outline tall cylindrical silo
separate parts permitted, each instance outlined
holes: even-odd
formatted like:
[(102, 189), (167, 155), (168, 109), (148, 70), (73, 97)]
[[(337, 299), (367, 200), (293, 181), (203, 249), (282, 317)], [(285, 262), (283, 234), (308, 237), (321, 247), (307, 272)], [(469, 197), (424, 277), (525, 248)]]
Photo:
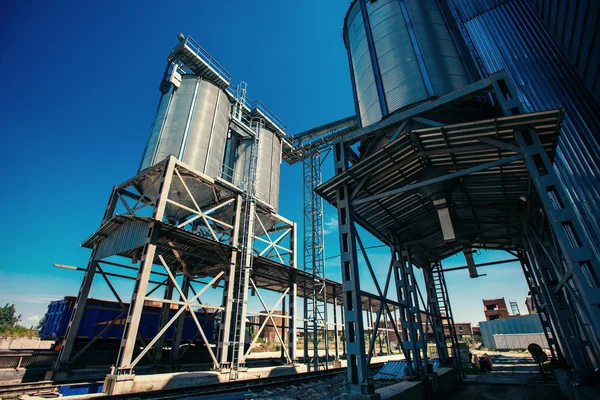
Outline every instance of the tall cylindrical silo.
[(436, 0), (353, 0), (345, 19), (343, 34), (348, 54), (358, 118), (363, 127), (377, 122), (388, 115), (427, 100), (447, 94), (470, 83), (469, 74), (461, 58), (458, 46), (439, 8)]
[[(260, 133), (258, 144), (258, 150), (256, 176), (255, 186), (257, 199), (269, 205), (276, 211), (278, 210), (279, 186), (279, 179), (281, 159), (281, 138), (269, 129), (262, 127)], [(234, 184), (243, 186), (244, 182), (248, 177), (249, 172), (250, 154), (252, 147), (252, 139), (245, 139), (238, 142), (236, 155)]]
[(160, 162), (170, 155), (177, 157), (178, 159), (212, 178), (218, 177), (222, 166), (227, 138), (229, 118), (231, 104), (226, 92), (208, 79), (193, 75), (183, 75), (179, 88), (172, 85), (162, 96), (141, 163), (140, 171)]

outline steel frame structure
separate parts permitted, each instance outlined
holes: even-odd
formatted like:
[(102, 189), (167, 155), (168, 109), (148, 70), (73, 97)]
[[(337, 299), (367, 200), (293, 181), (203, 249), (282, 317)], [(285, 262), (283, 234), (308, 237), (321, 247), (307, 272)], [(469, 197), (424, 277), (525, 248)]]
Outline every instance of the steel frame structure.
[[(540, 291), (544, 306), (553, 309), (549, 316), (550, 324), (563, 330), (556, 337), (559, 347), (553, 351), (562, 355), (575, 371), (572, 377), (580, 382), (590, 378), (598, 364), (599, 269), (598, 261), (571, 203), (554, 172), (552, 161), (563, 111), (524, 114), (511, 83), (502, 71), (457, 91), (390, 116), (383, 121), (339, 137), (334, 142), (334, 177), (317, 188), (317, 192), (337, 208), (345, 305), (344, 310), (348, 348), (348, 396), (370, 398), (377, 397), (368, 379), (367, 368), (369, 358), (362, 341), (363, 323), (360, 313), (354, 312), (360, 289), (356, 229), (358, 224), (393, 249), (399, 276), (411, 273), (412, 264), (424, 269), (427, 285), (429, 313), (440, 357), (447, 358), (446, 339), (442, 340), (441, 319), (453, 320), (440, 261), (451, 254), (476, 248), (507, 250), (524, 263), (529, 262), (525, 276), (533, 274), (537, 284), (546, 288)], [(431, 216), (428, 203), (415, 192), (421, 188), (455, 180), (460, 180), (461, 204), (452, 197), (452, 218), (471, 221), (458, 234), (458, 240), (445, 242), (441, 236), (441, 227)], [(460, 107), (460, 102), (478, 96), (487, 96), (505, 117), (453, 125), (443, 125), (435, 121), (435, 110), (445, 106)], [(402, 319), (404, 353), (415, 352), (412, 373), (423, 374), (418, 339), (423, 334), (421, 325), (406, 317)], [(547, 249), (549, 243), (536, 242), (530, 226), (531, 210), (536, 207), (541, 208), (548, 219), (547, 235), (555, 242), (553, 255)], [(351, 147), (354, 143), (387, 133), (391, 139), (389, 144), (371, 155), (358, 159)], [(413, 301), (405, 303), (412, 296), (415, 290), (402, 284), (405, 279), (397, 279), (401, 317), (407, 308), (414, 317)], [(406, 120), (431, 121), (432, 128), (403, 133)], [(490, 206), (488, 193), (497, 189), (504, 200), (504, 206)], [(419, 169), (442, 168), (446, 173), (435, 177), (416, 174)], [(457, 341), (451, 336), (453, 359), (459, 360)], [(434, 271), (442, 274), (435, 289)], [(521, 214), (525, 200), (527, 209), (523, 224)], [(440, 311), (440, 299), (449, 303)], [(517, 239), (523, 233), (524, 243)], [(428, 220), (435, 221), (429, 229)]]
[[(178, 369), (178, 362), (190, 346), (183, 346), (182, 331), (184, 313), (192, 315), (200, 337), (206, 343), (210, 341), (203, 329), (203, 315), (221, 315), (216, 343), (207, 345), (207, 352), (214, 369), (236, 375), (242, 369), (249, 354), (244, 335), (232, 336), (236, 321), (233, 317), (235, 294), (235, 277), (241, 267), (241, 229), (246, 203), (243, 191), (222, 179), (211, 179), (171, 156), (162, 162), (141, 172), (136, 176), (113, 188), (100, 228), (81, 245), (93, 251), (87, 268), (65, 267), (84, 271), (84, 277), (62, 349), (53, 370), (54, 378), (68, 376), (71, 362), (87, 350), (73, 351), (78, 328), (95, 278), (100, 274), (123, 308), (123, 312), (104, 328), (124, 321), (125, 329), (114, 370), (108, 376), (107, 390), (113, 390), (115, 386), (130, 379), (141, 363), (152, 366), (154, 373)], [(297, 361), (297, 322), (297, 298), (299, 290), (313, 291), (314, 276), (296, 268), (296, 224), (274, 213), (258, 200), (250, 211), (254, 221), (251, 249), (252, 268), (241, 290), (246, 292), (245, 305), (250, 294), (256, 295), (264, 311), (252, 312), (243, 307), (242, 316), (261, 315), (276, 326), (273, 312), (285, 304), (286, 315), (280, 315), (286, 335), (277, 335), (282, 347), (282, 358), (289, 364)], [(138, 332), (143, 305), (149, 302), (162, 306), (159, 333), (146, 343)], [(323, 291), (317, 295), (317, 301), (330, 303), (334, 305), (333, 325), (336, 331), (339, 327), (337, 310), (342, 300), (340, 284), (323, 279)], [(112, 278), (134, 280), (135, 284), (129, 307), (125, 306), (124, 296), (116, 291)], [(362, 292), (361, 308), (366, 310), (369, 304), (381, 305), (381, 297)], [(210, 304), (205, 298), (207, 290), (223, 290), (220, 304)], [(262, 293), (264, 289), (279, 292), (278, 301), (269, 306)], [(163, 362), (163, 348), (169, 345), (173, 348), (169, 362)], [(109, 271), (106, 266), (135, 272), (135, 276)], [(172, 338), (164, 335), (172, 326), (174, 330)], [(129, 259), (132, 265), (116, 261), (121, 258)], [(396, 302), (390, 302), (390, 308), (394, 310), (399, 306)], [(338, 358), (340, 344), (336, 341), (336, 354)], [(266, 325), (266, 321), (258, 330), (259, 335)]]
[[(101, 274), (120, 304), (124, 304), (108, 277), (128, 277), (123, 275), (106, 273), (101, 267), (102, 263), (137, 270), (137, 277), (129, 308), (123, 307), (127, 317), (115, 371), (117, 375), (129, 375), (153, 347), (153, 360), (159, 360), (165, 340), (164, 334), (171, 325), (176, 326), (172, 347), (177, 349), (171, 357), (177, 358), (181, 342), (182, 314), (187, 310), (194, 320), (215, 368), (222, 369), (230, 366), (232, 344), (225, 333), (232, 330), (232, 320), (233, 278), (240, 268), (240, 225), (243, 218), (243, 192), (224, 181), (208, 178), (172, 156), (113, 189), (100, 229), (82, 245), (93, 249), (64, 343), (55, 368), (56, 372), (67, 370), (73, 358), (78, 357), (85, 349), (72, 357), (73, 343), (96, 272)], [(260, 264), (258, 270), (249, 272), (247, 284), (241, 289), (248, 294), (250, 285), (259, 298), (265, 310), (262, 314), (272, 319), (272, 309), (268, 308), (259, 292), (259, 287), (283, 292), (282, 297), (289, 297), (287, 315), (283, 317), (287, 324), (288, 340), (279, 337), (282, 347), (288, 346), (285, 359), (291, 363), (296, 359), (296, 307), (297, 297), (295, 240), (296, 224), (257, 205), (249, 209), (253, 221), (257, 221), (250, 243), (249, 255)], [(147, 344), (142, 342), (143, 350), (138, 353), (139, 325), (143, 306), (147, 300), (163, 306), (159, 333)], [(213, 350), (193, 310), (221, 311), (220, 339)], [(289, 284), (287, 288), (270, 286), (274, 283), (264, 273), (274, 262), (280, 265), (288, 265)], [(223, 303), (218, 305), (202, 303), (201, 297), (209, 287), (223, 287)], [(114, 255), (130, 258), (137, 267), (130, 267), (109, 261)], [(244, 350), (244, 335), (241, 335), (237, 348), (242, 350), (239, 360), (243, 363), (249, 353)], [(161, 287), (165, 288), (164, 297), (149, 297)], [(199, 280), (196, 275), (212, 277), (208, 282)], [(178, 308), (175, 316), (168, 316), (172, 306)], [(199, 291), (193, 288), (199, 281), (205, 284)], [(203, 198), (207, 205), (201, 207), (197, 198)], [(251, 313), (244, 308), (242, 319)], [(265, 217), (272, 222), (265, 228)], [(206, 201), (206, 193), (210, 193), (211, 201)], [(121, 317), (108, 324), (106, 330)], [(124, 214), (115, 213), (120, 208)]]
[[(318, 370), (320, 365), (318, 352), (319, 342), (325, 342), (325, 356), (322, 365), (326, 370), (329, 366), (329, 324), (327, 316), (327, 304), (325, 282), (323, 211), (322, 199), (313, 191), (322, 183), (322, 165), (331, 151), (331, 143), (334, 138), (356, 130), (356, 117), (349, 117), (291, 136), (290, 140), (292, 147), (284, 148), (283, 158), (291, 165), (297, 162), (301, 161), (303, 165), (303, 176), (304, 260), (304, 270), (313, 276), (312, 291), (308, 293), (305, 285), (304, 300), (304, 360), (309, 369)], [(339, 347), (337, 313), (337, 299), (334, 291), (334, 307), (333, 311), (334, 339), (335, 350), (334, 355), (335, 360), (339, 359)], [(312, 343), (313, 351), (311, 356), (308, 345), (309, 339)], [(323, 298), (322, 302), (318, 301), (319, 295)]]

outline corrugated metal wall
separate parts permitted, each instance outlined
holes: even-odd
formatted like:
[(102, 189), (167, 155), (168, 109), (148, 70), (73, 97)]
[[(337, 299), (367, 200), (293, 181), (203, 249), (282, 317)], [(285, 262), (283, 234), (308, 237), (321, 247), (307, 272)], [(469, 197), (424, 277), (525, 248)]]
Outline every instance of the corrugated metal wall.
[(555, 40), (563, 49), (577, 67), (579, 72), (589, 85), (596, 95), (600, 97), (600, 32), (598, 28), (600, 16), (600, 0), (527, 0)]
[(489, 321), (484, 321), (479, 323), (483, 344), (486, 348), (496, 348), (496, 344), (493, 335), (498, 334), (513, 334), (536, 333), (543, 333), (543, 329), (538, 314), (531, 314), (522, 316), (506, 318)]
[(554, 40), (529, 4), (527, 0), (447, 0), (456, 16), (474, 47), (475, 54), (488, 73), (504, 69), (515, 84), (520, 98), (527, 111), (538, 111), (565, 107), (566, 112), (560, 137), (555, 165), (562, 180), (568, 190), (590, 236), (596, 247), (596, 251), (600, 252), (600, 145), (598, 139), (600, 135), (600, 105), (572, 64)]

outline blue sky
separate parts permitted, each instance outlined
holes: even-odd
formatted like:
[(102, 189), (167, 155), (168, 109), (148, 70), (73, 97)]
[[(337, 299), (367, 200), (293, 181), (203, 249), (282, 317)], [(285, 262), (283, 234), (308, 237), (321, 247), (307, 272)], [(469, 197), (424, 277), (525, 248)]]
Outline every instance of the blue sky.
[[(1, 173), (4, 190), (0, 202), (3, 213), (0, 234), (0, 304), (15, 303), (27, 326), (44, 314), (48, 301), (77, 293), (82, 277), (80, 273), (52, 268), (53, 262), (86, 267), (89, 252), (77, 246), (98, 227), (111, 188), (136, 173), (159, 97), (158, 87), (169, 51), (177, 42), (176, 35), (181, 32), (192, 36), (232, 73), (234, 82), (246, 81), (250, 98), (261, 100), (287, 124), (289, 134), (354, 114), (346, 53), (341, 36), (341, 28), (349, 1), (235, 1), (168, 3), (151, 1), (53, 2), (9, 0), (3, 4), (0, 45), (4, 60), (0, 65), (3, 78), (3, 99), (0, 114), (4, 168)], [(475, 322), (483, 319), (481, 297), (503, 297), (517, 301), (522, 309), (527, 290), (518, 264), (486, 268), (487, 277), (470, 280), (465, 270), (449, 274), (448, 278), (456, 319)], [(282, 169), (280, 214), (301, 223), (301, 165), (284, 165)], [(338, 254), (337, 234), (332, 230), (326, 237), (327, 256)], [(370, 252), (380, 270), (387, 266), (385, 247)], [(334, 258), (327, 261), (327, 275), (333, 279), (339, 278), (339, 266)], [(327, 206), (325, 219), (327, 227), (335, 222), (335, 211)], [(480, 262), (505, 256), (489, 252), (476, 257)], [(463, 257), (451, 257), (446, 265), (463, 265)], [(104, 298), (107, 289), (100, 284), (92, 294)], [(366, 279), (365, 290), (374, 290)]]

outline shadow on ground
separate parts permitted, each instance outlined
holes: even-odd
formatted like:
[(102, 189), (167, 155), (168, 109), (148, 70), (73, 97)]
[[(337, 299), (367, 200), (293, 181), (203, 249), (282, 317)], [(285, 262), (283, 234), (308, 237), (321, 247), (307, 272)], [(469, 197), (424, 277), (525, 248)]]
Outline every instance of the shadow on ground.
[(467, 376), (464, 382), (457, 387), (449, 398), (453, 400), (535, 400), (539, 399), (548, 400), (565, 400), (555, 381), (550, 376), (548, 383), (544, 383), (538, 367), (530, 356), (524, 355), (491, 355), (494, 370), (488, 373), (484, 373), (474, 376)]

